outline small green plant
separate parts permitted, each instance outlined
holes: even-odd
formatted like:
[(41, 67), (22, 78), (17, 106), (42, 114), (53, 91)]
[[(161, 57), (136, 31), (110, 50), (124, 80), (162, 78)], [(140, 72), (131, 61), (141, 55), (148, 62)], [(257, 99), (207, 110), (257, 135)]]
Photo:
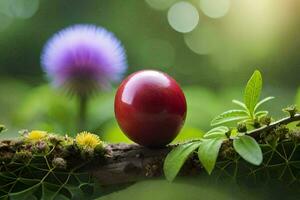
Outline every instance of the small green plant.
[(237, 154), (246, 161), (257, 166), (261, 164), (263, 160), (263, 154), (259, 144), (252, 136), (248, 134), (247, 130), (256, 129), (264, 124), (259, 121), (268, 115), (268, 111), (258, 111), (261, 105), (275, 97), (267, 97), (260, 101), (259, 100), (262, 88), (262, 77), (260, 72), (256, 70), (247, 83), (244, 94), (244, 102), (233, 100), (233, 102), (241, 107), (241, 109), (231, 110), (222, 113), (212, 120), (211, 125), (214, 126), (223, 124), (234, 121), (238, 122), (237, 127), (231, 128), (224, 126), (218, 126), (212, 129), (205, 134), (204, 134), (203, 138), (178, 146), (171, 151), (166, 158), (164, 164), (164, 172), (167, 180), (172, 181), (176, 177), (184, 163), (193, 152), (197, 151), (198, 157), (202, 165), (209, 174), (211, 174), (216, 164), (222, 144), (227, 143), (232, 144), (232, 147)]
[(229, 110), (225, 112), (224, 112), (213, 119), (211, 123), (212, 126), (218, 125), (234, 121), (241, 121), (253, 126), (255, 126), (255, 121), (264, 116), (268, 115), (268, 111), (263, 110), (259, 111), (258, 110), (263, 104), (275, 98), (271, 96), (270, 96), (263, 99), (259, 101), (260, 95), (261, 95), (262, 85), (262, 78), (261, 73), (257, 70), (256, 70), (251, 77), (248, 82), (245, 89), (244, 94), (244, 102), (243, 102), (236, 100), (232, 100), (233, 103), (236, 104), (242, 108), (240, 109)]

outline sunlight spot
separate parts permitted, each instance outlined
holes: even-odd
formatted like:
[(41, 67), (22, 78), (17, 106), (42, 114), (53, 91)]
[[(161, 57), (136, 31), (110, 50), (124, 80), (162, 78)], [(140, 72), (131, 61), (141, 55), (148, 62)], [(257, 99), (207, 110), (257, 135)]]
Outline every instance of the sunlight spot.
[(39, 5), (39, 0), (2, 0), (1, 5), (0, 3), (2, 13), (6, 14), (7, 16), (12, 17), (27, 19), (31, 17), (37, 12)]
[(204, 14), (208, 16), (208, 17), (215, 18), (220, 18), (226, 15), (228, 12), (230, 8), (231, 3), (230, 0), (200, 0), (200, 7)]
[(175, 30), (179, 32), (186, 33), (192, 31), (197, 25), (199, 21), (199, 14), (196, 8), (191, 4), (190, 3), (181, 1), (175, 4), (169, 9), (168, 14), (168, 21), (171, 27)]
[(194, 52), (198, 54), (203, 55), (212, 53), (215, 49), (217, 45), (217, 41), (216, 32), (211, 26), (204, 25), (202, 26), (197, 28), (191, 32), (184, 35), (184, 40), (187, 46)]

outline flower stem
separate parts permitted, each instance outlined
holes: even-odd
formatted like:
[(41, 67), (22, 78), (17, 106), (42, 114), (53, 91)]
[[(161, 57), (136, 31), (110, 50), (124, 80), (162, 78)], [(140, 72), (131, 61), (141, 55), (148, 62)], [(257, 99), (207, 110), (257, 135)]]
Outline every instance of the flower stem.
[(87, 96), (83, 95), (81, 95), (80, 97), (79, 95), (78, 101), (79, 105), (78, 103), (79, 108), (78, 113), (78, 130), (79, 132), (85, 130), (86, 126), (87, 114), (87, 100), (88, 100)]

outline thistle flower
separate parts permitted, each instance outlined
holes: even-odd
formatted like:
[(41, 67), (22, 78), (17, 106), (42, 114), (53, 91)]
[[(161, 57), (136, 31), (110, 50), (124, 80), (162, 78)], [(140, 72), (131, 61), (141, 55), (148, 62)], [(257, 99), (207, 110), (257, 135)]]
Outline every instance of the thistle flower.
[(47, 136), (47, 132), (38, 130), (34, 130), (30, 132), (26, 135), (26, 138), (30, 141), (31, 141), (35, 142), (45, 138)]
[(84, 149), (93, 149), (98, 145), (102, 144), (100, 138), (96, 135), (85, 131), (80, 133), (76, 136), (75, 140), (78, 146)]
[(112, 82), (120, 80), (127, 67), (125, 51), (119, 40), (110, 32), (103, 28), (92, 25), (75, 25), (64, 29), (54, 35), (47, 43), (44, 48), (41, 58), (41, 63), (44, 70), (53, 82), (55, 86), (67, 88), (71, 93), (81, 96), (86, 96), (98, 89), (109, 88)]

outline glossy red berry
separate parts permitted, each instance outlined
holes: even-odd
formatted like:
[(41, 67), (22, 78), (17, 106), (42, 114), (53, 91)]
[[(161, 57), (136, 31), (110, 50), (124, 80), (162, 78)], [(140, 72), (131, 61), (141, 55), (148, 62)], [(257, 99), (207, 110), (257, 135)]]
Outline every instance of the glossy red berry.
[(180, 87), (173, 78), (166, 74), (158, 71), (150, 70), (144, 70), (132, 74), (123, 81), (119, 87), (116, 94), (114, 107), (115, 109), (115, 115), (118, 123), (123, 132), (133, 141), (141, 145), (149, 147), (161, 147), (171, 142), (178, 134), (185, 121), (187, 107), (185, 97)]

